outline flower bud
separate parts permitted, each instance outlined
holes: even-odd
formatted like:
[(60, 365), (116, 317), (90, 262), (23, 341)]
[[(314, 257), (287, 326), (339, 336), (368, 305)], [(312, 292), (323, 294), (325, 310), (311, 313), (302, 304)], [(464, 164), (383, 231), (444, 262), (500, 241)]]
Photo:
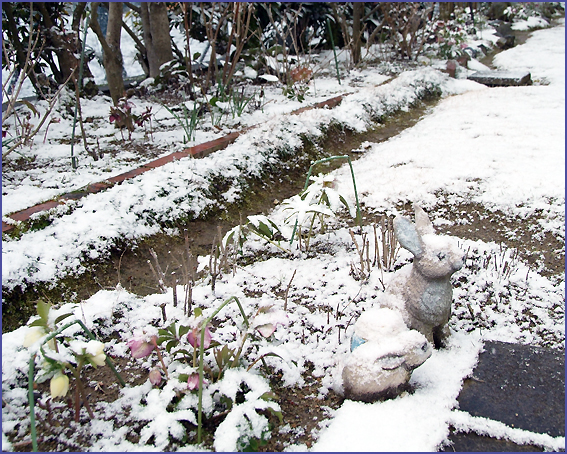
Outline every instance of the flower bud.
[(128, 341), (127, 344), (130, 349), (133, 358), (142, 358), (146, 357), (150, 355), (154, 348), (153, 344), (145, 341), (145, 340), (138, 338), (133, 338)]
[(268, 338), (275, 332), (278, 325), (286, 326), (289, 322), (289, 318), (285, 312), (281, 310), (277, 310), (270, 307), (265, 309), (264, 309), (255, 317), (254, 322), (254, 327), (263, 337)]
[(93, 363), (97, 366), (102, 366), (105, 364), (106, 360), (106, 356), (104, 353), (100, 353), (100, 354), (93, 356), (90, 357), (91, 364), (92, 363)]
[(271, 323), (269, 323), (259, 326), (255, 327), (263, 337), (267, 338), (271, 336), (275, 331), (277, 326)]
[(52, 398), (60, 397), (64, 397), (67, 393), (69, 388), (69, 377), (61, 372), (59, 372), (50, 380), (50, 390)]
[(198, 373), (194, 373), (188, 376), (188, 389), (190, 390), (194, 390), (199, 388), (199, 375)]
[(152, 385), (157, 386), (159, 386), (162, 380), (162, 378), (161, 371), (157, 367), (152, 369), (149, 373), (149, 379)]
[(44, 336), (46, 332), (44, 328), (40, 326), (32, 326), (34, 327), (29, 327), (26, 335), (23, 342), (23, 345), (26, 349), (32, 345)]
[(89, 357), (89, 361), (94, 365), (99, 366), (103, 366), (105, 363), (106, 356), (103, 351), (104, 347), (103, 343), (99, 341), (92, 340), (87, 343), (85, 350)]
[[(187, 339), (190, 344), (195, 348), (200, 347), (201, 333), (200, 329), (195, 328), (187, 335)], [(210, 346), (212, 338), (211, 334), (208, 327), (205, 328), (204, 344), (203, 345), (205, 350)]]

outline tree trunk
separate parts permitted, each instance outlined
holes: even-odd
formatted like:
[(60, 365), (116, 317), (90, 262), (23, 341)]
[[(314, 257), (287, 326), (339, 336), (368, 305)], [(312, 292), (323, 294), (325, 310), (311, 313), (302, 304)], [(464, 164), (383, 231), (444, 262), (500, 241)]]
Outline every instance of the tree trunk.
[(455, 4), (454, 2), (439, 2), (440, 14), (440, 19), (444, 21), (448, 21), (453, 13), (454, 12)]
[[(92, 73), (88, 65), (88, 61), (84, 60), (83, 67), (82, 79), (80, 83), (81, 89), (81, 94), (85, 94), (90, 97), (98, 94), (98, 88), (95, 83)], [(87, 2), (79, 2), (76, 7), (73, 13), (72, 26), (73, 31), (76, 33), (77, 41), (77, 52), (80, 56), (83, 46), (83, 43), (80, 36), (81, 32), (80, 27), (81, 17), (87, 6)], [(77, 78), (79, 75), (79, 70), (77, 70)], [(80, 57), (79, 58), (79, 64), (80, 62)]]
[(44, 2), (35, 2), (34, 6), (36, 6), (42, 16), (46, 29), (47, 34), (57, 56), (59, 64), (59, 74), (55, 74), (57, 83), (62, 84), (69, 78), (74, 69), (78, 69), (79, 65), (79, 61), (76, 55), (80, 55), (80, 51), (76, 47), (76, 42), (75, 37), (71, 34), (66, 34), (61, 30), (57, 30), (57, 27), (50, 16)]
[(123, 6), (122, 2), (109, 2), (109, 13), (106, 37), (103, 36), (98, 20), (98, 15), (97, 10), (100, 2), (93, 2), (91, 6), (91, 20), (90, 24), (91, 28), (98, 38), (103, 50), (103, 62), (105, 69), (108, 86), (114, 104), (117, 105), (120, 98), (124, 96), (124, 84), (122, 74), (122, 56), (120, 48), (120, 41), (122, 25), (122, 14)]
[(164, 2), (141, 2), (141, 14), (144, 42), (147, 54), (150, 77), (158, 77), (160, 74), (160, 66), (173, 59), (173, 55), (169, 30), (169, 23), (166, 6)]
[[(7, 29), (9, 40), (13, 47), (16, 53), (16, 64), (23, 72), (25, 65), (27, 52), (30, 49), (25, 49), (23, 44), (18, 37), (18, 32), (16, 28), (16, 21), (13, 14), (12, 6), (9, 1), (2, 4), (2, 8), (8, 20), (7, 21), (8, 26)], [(36, 76), (36, 67), (29, 72), (29, 79), (38, 95), (40, 95), (41, 92), (39, 88)]]
[(109, 2), (109, 14), (107, 31), (106, 36), (106, 40), (110, 51), (104, 53), (103, 60), (106, 72), (109, 89), (115, 106), (124, 94), (124, 85), (122, 73), (123, 69), (123, 60), (120, 47), (122, 24), (122, 18), (123, 6), (122, 2)]
[(355, 65), (359, 63), (361, 58), (361, 36), (362, 32), (361, 25), (361, 19), (363, 15), (364, 9), (364, 2), (353, 2), (353, 25), (352, 44), (351, 49), (353, 64)]

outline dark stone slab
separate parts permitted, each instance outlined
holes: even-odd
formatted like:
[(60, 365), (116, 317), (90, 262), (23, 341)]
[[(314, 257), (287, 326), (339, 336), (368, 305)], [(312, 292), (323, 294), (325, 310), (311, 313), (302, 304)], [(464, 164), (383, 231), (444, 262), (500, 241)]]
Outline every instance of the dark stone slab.
[(565, 360), (564, 351), (560, 351), (530, 346), (498, 342), (486, 342), (484, 352), (479, 355), (479, 362), (473, 373), (473, 378), (466, 379), (458, 399), (460, 410), (465, 411), (474, 416), (480, 416), (499, 421), (509, 426), (539, 433), (545, 433), (553, 437), (565, 436)]
[[(543, 348), (499, 342), (486, 342), (484, 350), (479, 356), (479, 362), (471, 377), (465, 381), (458, 399), (459, 409), (472, 415), (499, 421), (511, 427), (518, 428), (538, 433), (545, 433), (554, 437), (565, 436), (565, 352)], [(530, 445), (519, 445), (509, 441), (497, 439), (472, 433), (453, 433), (448, 438), (450, 445), (444, 447), (441, 451), (497, 452), (542, 451), (541, 447)]]
[(494, 71), (480, 71), (472, 74), (467, 77), (470, 80), (489, 86), (523, 86), (532, 84), (531, 76), (530, 72)]
[(543, 452), (543, 448), (533, 445), (519, 445), (507, 440), (496, 439), (485, 436), (478, 435), (474, 433), (454, 433), (449, 438), (452, 444), (443, 448), (438, 452)]

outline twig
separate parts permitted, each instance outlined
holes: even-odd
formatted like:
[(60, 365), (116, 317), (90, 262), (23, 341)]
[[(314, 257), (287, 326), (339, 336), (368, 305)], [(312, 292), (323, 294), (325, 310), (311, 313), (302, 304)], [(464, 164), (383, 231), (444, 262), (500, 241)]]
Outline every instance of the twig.
[[(173, 307), (177, 307), (177, 286), (178, 282), (177, 277), (174, 276), (173, 279)], [(174, 271), (171, 275), (175, 275)]]
[(147, 261), (154, 275), (158, 281), (159, 287), (162, 293), (167, 293), (167, 288), (165, 284), (165, 275), (162, 270), (159, 264), (157, 255), (153, 249), (154, 248), (150, 248), (150, 252), (156, 264), (156, 268), (155, 269), (150, 260)]
[(297, 269), (296, 271), (295, 269), (290, 280), (287, 286), (284, 297), (284, 311), (287, 311), (287, 307), (288, 295), (291, 285), (292, 282), (296, 274)]

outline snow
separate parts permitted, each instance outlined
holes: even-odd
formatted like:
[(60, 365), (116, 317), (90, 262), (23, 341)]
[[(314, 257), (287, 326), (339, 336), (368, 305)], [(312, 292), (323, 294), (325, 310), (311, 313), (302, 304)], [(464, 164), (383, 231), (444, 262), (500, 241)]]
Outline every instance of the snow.
[[(564, 240), (565, 116), (564, 19), (559, 26), (534, 32), (524, 45), (502, 52), (494, 60), (501, 70), (530, 70), (535, 85), (524, 87), (490, 88), (462, 79), (452, 79), (432, 69), (409, 71), (383, 86), (386, 77), (369, 69), (351, 74), (362, 86), (339, 86), (332, 78), (317, 80), (314, 102), (334, 93), (350, 93), (337, 108), (311, 110), (296, 116), (284, 115), (300, 105), (273, 103), (242, 122), (263, 124), (242, 135), (234, 144), (201, 160), (180, 159), (103, 192), (85, 197), (70, 213), (56, 217), (50, 227), (23, 234), (19, 240), (3, 239), (2, 285), (8, 288), (40, 282), (51, 282), (70, 273), (81, 274), (83, 254), (103, 258), (114, 241), (125, 238), (132, 241), (157, 232), (159, 228), (145, 221), (144, 213), (151, 210), (158, 219), (173, 219), (181, 213), (199, 215), (212, 202), (202, 190), (211, 175), (222, 175), (235, 182), (241, 173), (260, 173), (264, 164), (275, 159), (270, 150), (291, 152), (300, 146), (299, 133), (318, 138), (325, 127), (334, 122), (359, 131), (367, 130), (371, 118), (392, 112), (396, 108), (408, 109), (426, 87), (440, 87), (444, 97), (419, 123), (384, 143), (365, 143), (364, 155), (353, 163), (359, 197), (368, 209), (396, 214), (395, 205), (408, 201), (420, 203), (426, 211), (448, 193), (450, 204), (465, 200), (524, 219), (539, 215), (541, 228)], [(435, 451), (447, 440), (450, 424), (458, 430), (505, 438), (517, 443), (534, 443), (549, 450), (565, 450), (565, 439), (516, 429), (457, 410), (457, 398), (465, 378), (471, 374), (487, 339), (564, 348), (564, 275), (556, 282), (530, 269), (520, 260), (507, 278), (494, 268), (477, 266), (486, 254), (503, 255), (498, 244), (459, 239), (462, 250), (469, 251), (464, 268), (455, 275), (467, 277), (469, 286), (454, 288), (455, 303), (448, 348), (433, 351), (432, 356), (413, 372), (411, 382), (416, 392), (382, 402), (367, 404), (348, 400), (320, 427), (313, 451)], [(393, 273), (372, 272), (364, 284), (350, 276), (350, 268), (358, 259), (346, 227), (339, 227), (313, 239), (313, 246), (325, 243), (330, 251), (306, 258), (271, 257), (248, 265), (218, 281), (214, 293), (206, 283), (195, 286), (193, 296), (208, 316), (224, 299), (237, 295), (248, 314), (271, 304), (276, 312), (258, 318), (255, 325), (277, 324), (271, 343), (262, 339), (257, 354), (274, 353), (279, 357), (265, 357), (267, 363), (281, 371), (284, 385), (303, 385), (307, 360), (314, 365), (313, 376), (322, 378), (319, 396), (340, 388), (339, 364), (347, 353), (355, 319), (370, 307)], [(117, 401), (97, 408), (88, 433), (93, 436), (92, 451), (163, 451), (170, 439), (184, 436), (180, 420), (194, 421), (195, 394), (186, 394), (174, 413), (166, 407), (183, 383), (172, 379), (159, 391), (148, 383), (123, 389)], [(119, 335), (106, 345), (106, 353), (127, 357), (126, 340), (134, 336), (156, 334), (147, 327), (161, 316), (160, 304), (165, 302), (169, 320), (185, 320), (181, 309), (171, 306), (172, 292), (141, 297), (120, 289), (100, 291), (81, 304), (68, 306), (88, 327)], [(215, 450), (235, 450), (243, 430), (260, 436), (267, 423), (255, 410), (278, 406), (259, 397), (270, 388), (253, 369), (249, 375), (240, 370), (227, 370), (228, 379), (213, 385), (226, 396), (235, 396), (242, 382), (251, 389), (215, 432)], [(10, 403), (3, 411), (3, 450), (13, 449), (5, 434), (13, 430), (26, 431), (28, 351), (21, 346), (28, 329), (23, 327), (2, 336), (3, 399)], [(30, 172), (28, 180), (3, 189), (3, 215), (103, 176), (108, 165), (114, 174), (130, 168), (111, 160), (93, 163), (90, 174), (76, 172), (58, 173), (59, 185), (53, 190), (37, 184), (37, 178), (55, 179)], [(217, 339), (232, 338), (243, 322), (237, 305), (228, 305), (216, 317), (224, 322), (214, 334)], [(346, 164), (332, 173), (337, 191), (355, 206), (350, 169)], [(128, 417), (143, 424), (138, 445), (125, 440), (125, 430), (112, 421), (125, 422)], [(280, 226), (288, 215), (282, 203), (268, 217)], [(248, 239), (245, 252), (266, 251), (266, 246), (258, 239)], [(168, 364), (170, 372), (192, 373), (192, 368), (171, 360)], [(488, 295), (508, 294), (508, 304), (487, 304)], [(284, 314), (280, 295), (295, 274)], [(64, 124), (52, 124), (49, 135), (68, 135)], [(179, 146), (181, 134), (170, 131), (167, 139), (172, 149)], [(82, 107), (86, 117), (97, 112), (96, 98)], [(239, 196), (237, 182), (226, 194), (227, 203)], [(50, 145), (45, 151), (63, 157), (68, 151)], [(411, 254), (401, 250), (397, 264), (407, 263)], [(212, 408), (213, 402), (204, 395), (203, 408)], [(306, 450), (304, 445), (291, 445), (286, 450)], [(112, 317), (117, 310), (125, 315), (117, 321)], [(527, 307), (533, 313), (530, 319), (523, 315)], [(256, 299), (248, 296), (251, 291), (262, 294)], [(248, 418), (252, 428), (240, 427)], [(198, 445), (181, 449), (202, 450)], [(214, 136), (205, 132), (198, 140)], [(478, 320), (465, 315), (470, 310)], [(193, 190), (194, 197), (182, 196)], [(434, 219), (437, 226), (446, 220)]]
[(431, 357), (421, 366), (414, 371), (410, 383), (418, 387), (415, 393), (410, 395), (402, 395), (392, 400), (369, 404), (347, 400), (334, 415), (332, 422), (320, 435), (318, 442), (311, 449), (317, 452), (342, 452), (346, 451), (365, 452), (420, 452), (435, 451), (448, 435), (447, 421), (451, 414), (462, 385), (462, 379), (471, 373), (477, 361), (479, 351), (482, 343), (470, 335), (457, 335), (452, 337), (450, 347), (441, 351), (434, 351)]

